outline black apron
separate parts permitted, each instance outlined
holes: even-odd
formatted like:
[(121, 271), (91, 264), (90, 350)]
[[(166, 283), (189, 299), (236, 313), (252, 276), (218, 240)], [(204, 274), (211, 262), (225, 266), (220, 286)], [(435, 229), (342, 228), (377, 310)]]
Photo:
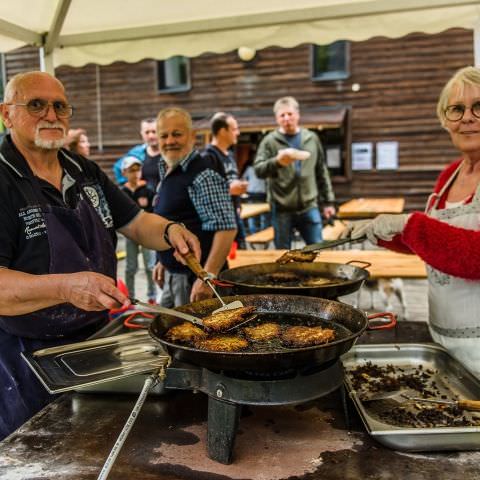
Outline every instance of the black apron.
[[(0, 440), (8, 435), (55, 398), (46, 391), (20, 355), (21, 351), (32, 351), (40, 349), (84, 340), (108, 322), (108, 312), (88, 312), (77, 308), (70, 304), (60, 304), (24, 315), (0, 317)], [(41, 206), (48, 237), (50, 257), (49, 274), (70, 273), (82, 271), (91, 271), (101, 273), (115, 279), (116, 273), (115, 246), (110, 235), (91, 203), (86, 199), (86, 195), (80, 195), (75, 209), (50, 205), (46, 204), (37, 179), (32, 176), (29, 204)], [(85, 186), (98, 187), (95, 183), (87, 182), (79, 176), (72, 175), (81, 187), (82, 193)]]

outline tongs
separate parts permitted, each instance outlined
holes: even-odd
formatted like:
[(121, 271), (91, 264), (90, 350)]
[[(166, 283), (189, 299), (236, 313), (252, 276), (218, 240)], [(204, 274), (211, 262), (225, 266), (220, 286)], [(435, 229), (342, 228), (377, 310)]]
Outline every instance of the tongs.
[(226, 304), (215, 288), (213, 283), (211, 274), (205, 271), (193, 254), (194, 253), (189, 252), (188, 254), (183, 256), (188, 266), (196, 276), (206, 283), (211, 289), (222, 305), (221, 307), (213, 311), (212, 314), (227, 310), (235, 309), (244, 307), (243, 303), (238, 300)]
[(318, 252), (324, 249), (332, 248), (349, 243), (356, 242), (361, 242), (367, 239), (365, 235), (354, 239), (350, 237), (333, 240), (324, 240), (324, 241), (308, 245), (302, 248), (303, 249), (289, 250), (276, 260), (277, 263), (284, 264), (292, 261), (293, 262), (297, 261), (302, 262), (313, 262), (315, 259)]

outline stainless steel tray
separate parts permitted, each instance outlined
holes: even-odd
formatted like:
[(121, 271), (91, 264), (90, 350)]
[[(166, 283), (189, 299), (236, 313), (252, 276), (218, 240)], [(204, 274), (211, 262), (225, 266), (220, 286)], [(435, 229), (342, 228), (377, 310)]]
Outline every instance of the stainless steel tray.
[[(450, 398), (480, 399), (480, 381), (447, 352), (444, 348), (436, 344), (381, 344), (377, 345), (357, 345), (342, 357), (342, 361), (345, 371), (345, 384), (348, 392), (369, 434), (379, 442), (392, 449), (409, 451), (472, 450), (480, 450), (480, 427), (473, 426), (463, 427), (438, 427), (428, 428), (400, 427), (382, 422), (375, 418), (374, 410), (372, 406), (373, 402), (362, 401), (353, 387), (348, 371), (368, 361), (380, 366), (389, 364), (410, 371), (421, 365), (423, 369), (428, 369), (436, 372), (433, 378), (441, 390)], [(472, 412), (476, 416), (480, 416), (480, 412)]]
[(35, 352), (22, 353), (23, 357), (45, 387), (51, 393), (58, 393), (71, 390), (98, 391), (113, 391), (138, 392), (141, 388), (143, 374), (149, 373), (169, 364), (170, 358), (159, 343), (153, 340), (146, 330), (130, 333), (39, 350)]

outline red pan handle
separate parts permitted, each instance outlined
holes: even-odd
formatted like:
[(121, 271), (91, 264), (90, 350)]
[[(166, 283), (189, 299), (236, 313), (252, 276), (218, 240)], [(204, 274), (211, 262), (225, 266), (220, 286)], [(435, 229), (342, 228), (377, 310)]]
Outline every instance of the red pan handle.
[(141, 311), (138, 311), (133, 313), (126, 318), (123, 323), (125, 327), (135, 329), (146, 329), (148, 328), (148, 324), (144, 322), (142, 323), (133, 321), (135, 317), (140, 317), (144, 319), (146, 318), (148, 319), (152, 319), (156, 317), (155, 316)]
[[(367, 329), (370, 330), (386, 329), (390, 329), (395, 327), (397, 323), (397, 318), (393, 313), (389, 312), (382, 312), (380, 313), (372, 314), (367, 316), (369, 323)], [(376, 319), (377, 318), (383, 318), (388, 319), (387, 321), (375, 326), (370, 324), (370, 320)]]

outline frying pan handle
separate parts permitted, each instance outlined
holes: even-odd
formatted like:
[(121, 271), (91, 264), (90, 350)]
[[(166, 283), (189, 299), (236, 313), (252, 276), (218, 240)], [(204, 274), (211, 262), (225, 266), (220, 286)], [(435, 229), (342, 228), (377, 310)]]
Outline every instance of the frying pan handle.
[[(123, 325), (128, 328), (135, 329), (147, 329), (149, 324), (154, 317), (155, 316), (141, 311), (138, 311), (131, 314), (124, 320)], [(139, 317), (144, 320), (140, 322), (134, 321), (134, 317)], [(145, 319), (149, 319), (151, 321), (145, 321)]]
[[(380, 313), (372, 314), (367, 316), (369, 323), (367, 329), (370, 330), (386, 329), (390, 329), (395, 327), (397, 323), (397, 318), (393, 313), (389, 312), (382, 312)], [(381, 318), (388, 319), (387, 321), (382, 323), (378, 325), (371, 325), (369, 321), (377, 318)]]
[(352, 260), (345, 263), (348, 265), (352, 265), (355, 263), (360, 264), (360, 267), (358, 268), (369, 268), (372, 264), (369, 262), (357, 260)]
[(206, 272), (191, 251), (185, 255), (183, 255), (183, 257), (186, 261), (187, 265), (195, 275), (199, 278), (203, 280), (207, 279), (211, 276)]

